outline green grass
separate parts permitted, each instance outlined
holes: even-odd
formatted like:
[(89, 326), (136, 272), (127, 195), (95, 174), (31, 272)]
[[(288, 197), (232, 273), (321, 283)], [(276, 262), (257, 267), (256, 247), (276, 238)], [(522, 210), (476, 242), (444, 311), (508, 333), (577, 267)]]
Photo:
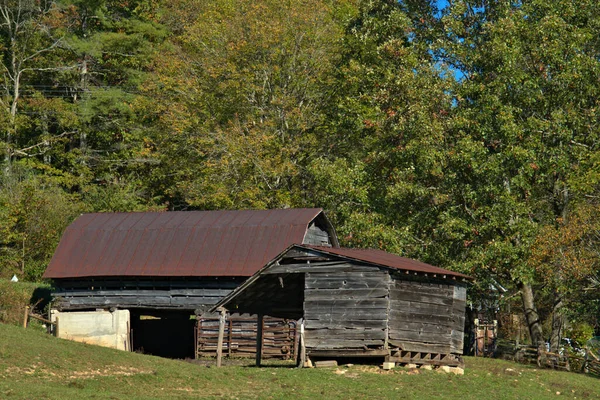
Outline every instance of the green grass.
[(128, 399), (217, 398), (321, 398), (344, 399), (358, 398), (431, 399), (536, 399), (559, 398), (600, 399), (600, 379), (572, 373), (536, 369), (499, 360), (467, 358), (465, 375), (461, 376), (429, 371), (410, 373), (402, 369), (383, 371), (374, 366), (356, 366), (327, 369), (295, 369), (282, 364), (259, 368), (248, 366), (207, 367), (185, 362), (119, 351), (58, 339), (43, 333), (14, 326), (0, 324), (0, 399)]

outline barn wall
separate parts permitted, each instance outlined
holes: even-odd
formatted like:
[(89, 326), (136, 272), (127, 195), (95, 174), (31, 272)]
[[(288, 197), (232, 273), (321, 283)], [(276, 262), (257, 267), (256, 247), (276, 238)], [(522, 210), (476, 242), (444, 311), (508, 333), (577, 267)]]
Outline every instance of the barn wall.
[(90, 309), (111, 307), (120, 308), (142, 308), (192, 310), (207, 308), (217, 303), (220, 299), (228, 294), (244, 280), (242, 279), (206, 279), (198, 278), (183, 281), (142, 280), (121, 280), (108, 278), (89, 280), (85, 279), (55, 280), (57, 290), (52, 294), (55, 299), (54, 307), (60, 310)]
[(388, 301), (390, 278), (388, 273), (372, 267), (361, 267), (343, 263), (327, 272), (306, 272), (304, 293), (305, 341), (307, 350), (350, 349), (363, 349), (367, 346), (373, 348), (383, 348), (386, 344), (386, 333), (388, 314)]
[(394, 279), (390, 292), (390, 305), (389, 338), (391, 345), (397, 346), (406, 351), (462, 354), (465, 304), (466, 300), (466, 288), (449, 283), (438, 283), (411, 281), (399, 279)]

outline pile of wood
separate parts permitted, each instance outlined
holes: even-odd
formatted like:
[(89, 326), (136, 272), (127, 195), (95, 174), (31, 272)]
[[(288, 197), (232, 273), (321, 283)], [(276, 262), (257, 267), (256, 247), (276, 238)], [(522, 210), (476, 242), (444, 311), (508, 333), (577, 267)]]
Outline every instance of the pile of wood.
[[(268, 317), (264, 317), (262, 329), (262, 358), (269, 358), (292, 359), (297, 355), (296, 321)], [(223, 356), (234, 357), (255, 357), (257, 344), (257, 316), (227, 315), (223, 338)], [(213, 357), (217, 355), (219, 324), (219, 316), (198, 317), (197, 328), (197, 340), (196, 357)]]

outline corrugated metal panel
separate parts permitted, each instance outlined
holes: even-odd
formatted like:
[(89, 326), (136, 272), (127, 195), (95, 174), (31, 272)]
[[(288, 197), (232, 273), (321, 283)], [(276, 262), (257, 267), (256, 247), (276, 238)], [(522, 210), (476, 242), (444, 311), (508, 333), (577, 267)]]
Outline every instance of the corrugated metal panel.
[(117, 276), (250, 276), (287, 247), (295, 243), (301, 243), (310, 222), (322, 213), (322, 209), (287, 209), (279, 210), (202, 211), (150, 213), (99, 213), (82, 215), (67, 228), (45, 273), (44, 278), (63, 278)]
[(419, 261), (398, 256), (381, 250), (371, 249), (330, 248), (326, 247), (305, 245), (301, 247), (312, 248), (327, 253), (361, 261), (371, 263), (402, 270), (441, 275), (454, 276), (469, 279), (473, 278), (460, 273), (433, 266)]

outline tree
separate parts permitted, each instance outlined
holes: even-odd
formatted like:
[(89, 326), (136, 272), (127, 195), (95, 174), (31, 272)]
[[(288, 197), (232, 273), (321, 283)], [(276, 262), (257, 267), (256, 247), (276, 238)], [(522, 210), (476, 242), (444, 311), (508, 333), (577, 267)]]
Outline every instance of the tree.
[[(48, 144), (50, 134), (42, 139), (38, 137), (23, 148), (19, 148), (20, 143), (27, 143), (28, 135), (27, 131), (33, 122), (27, 115), (19, 112), (24, 99), (24, 93), (31, 94), (44, 87), (38, 84), (37, 89), (33, 84), (41, 73), (55, 73), (75, 68), (76, 64), (72, 63), (70, 59), (62, 60), (53, 59), (51, 54), (61, 50), (62, 39), (60, 27), (60, 11), (55, 2), (38, 2), (31, 0), (3, 0), (0, 4), (0, 38), (3, 54), (1, 67), (3, 71), (0, 86), (2, 93), (0, 97), (0, 121), (4, 135), (4, 161), (9, 164), (13, 156), (26, 157), (40, 153)], [(58, 138), (68, 135), (68, 130), (53, 136)]]
[(329, 109), (327, 129), (319, 132), (319, 155), (311, 164), (312, 182), (316, 190), (311, 199), (315, 202), (326, 200), (325, 207), (333, 212), (337, 228), (346, 245), (361, 247), (377, 247), (438, 264), (447, 262), (448, 256), (432, 232), (446, 201), (440, 190), (444, 179), (444, 133), (451, 106), (449, 92), (451, 81), (432, 55), (424, 32), (414, 25), (422, 18), (405, 2), (386, 1), (360, 2), (359, 10), (347, 24), (342, 57), (338, 65), (336, 94)]
[(0, 276), (9, 277), (15, 273), (28, 280), (39, 280), (43, 273), (55, 249), (66, 226), (78, 215), (85, 210), (84, 205), (78, 200), (78, 196), (66, 192), (61, 188), (61, 176), (53, 176), (47, 170), (45, 174), (41, 174), (20, 161), (14, 164), (12, 170), (3, 172), (0, 181)]
[(598, 152), (598, 74), (600, 70), (597, 41), (598, 5), (594, 2), (531, 1), (520, 3), (455, 1), (443, 19), (447, 39), (440, 54), (465, 76), (457, 85), (454, 115), (450, 131), (451, 149), (448, 167), (456, 176), (448, 187), (456, 206), (452, 214), (471, 229), (462, 231), (465, 248), (464, 256), (477, 276), (493, 276), (505, 285), (513, 283), (521, 290), (525, 312), (534, 344), (543, 343), (543, 332), (535, 301), (535, 271), (528, 261), (540, 233), (544, 228), (555, 224), (558, 218), (568, 219), (571, 209), (570, 205), (586, 194), (570, 187), (570, 182), (584, 171), (583, 167)]
[(157, 169), (157, 185), (168, 185), (157, 190), (164, 193), (172, 193), (169, 200), (175, 207), (216, 208), (250, 207), (254, 208), (294, 206), (302, 203), (307, 161), (312, 156), (316, 132), (323, 123), (333, 62), (337, 58), (340, 32), (328, 3), (318, 0), (303, 2), (284, 2), (266, 1), (255, 3), (232, 0), (201, 4), (197, 9), (197, 18), (178, 35), (173, 47), (155, 59), (155, 66), (161, 78), (147, 87), (149, 91), (165, 93), (168, 97), (167, 104), (156, 110), (162, 132), (157, 132), (153, 144), (159, 151), (163, 165), (174, 174)]

